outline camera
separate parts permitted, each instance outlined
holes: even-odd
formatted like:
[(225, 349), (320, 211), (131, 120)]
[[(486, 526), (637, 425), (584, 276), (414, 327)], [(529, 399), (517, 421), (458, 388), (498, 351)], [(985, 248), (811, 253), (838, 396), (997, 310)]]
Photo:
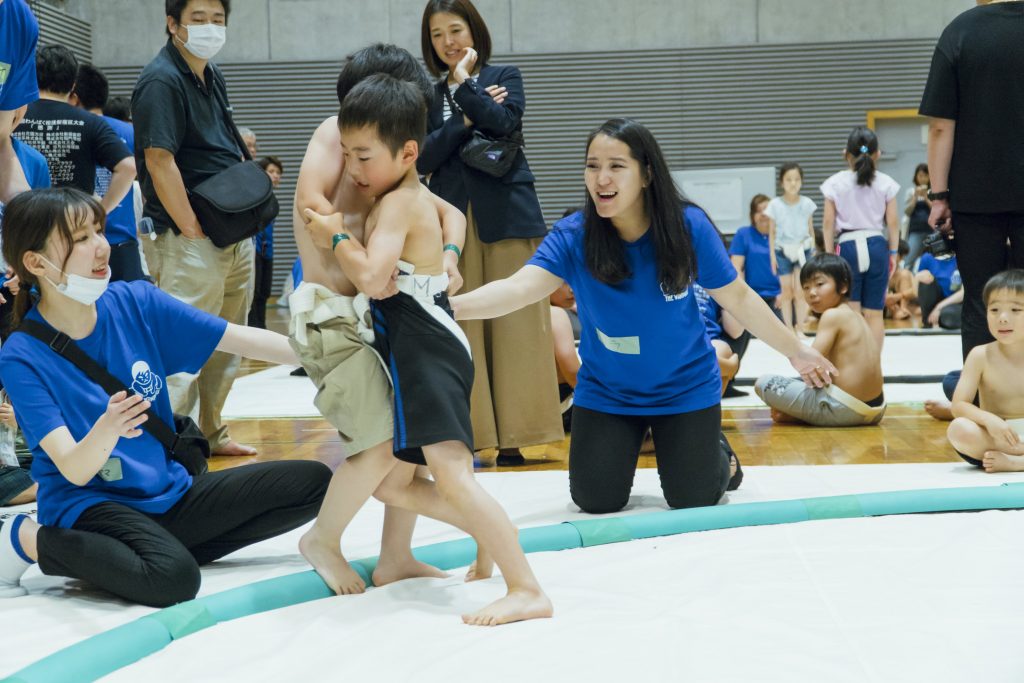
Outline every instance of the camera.
[(923, 240), (923, 245), (926, 251), (931, 254), (937, 259), (942, 260), (946, 260), (955, 256), (955, 242), (953, 238), (948, 236), (939, 230), (935, 230)]

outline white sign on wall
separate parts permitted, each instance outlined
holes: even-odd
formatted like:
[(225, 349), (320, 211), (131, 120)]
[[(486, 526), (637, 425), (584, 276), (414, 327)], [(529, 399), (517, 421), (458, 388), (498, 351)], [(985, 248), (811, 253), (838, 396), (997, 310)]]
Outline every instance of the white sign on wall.
[(749, 207), (751, 199), (758, 193), (772, 197), (776, 195), (776, 167), (764, 167), (716, 169), (703, 169), (672, 171), (673, 180), (687, 198), (705, 210), (719, 229), (726, 234), (733, 234), (739, 228), (750, 224)]

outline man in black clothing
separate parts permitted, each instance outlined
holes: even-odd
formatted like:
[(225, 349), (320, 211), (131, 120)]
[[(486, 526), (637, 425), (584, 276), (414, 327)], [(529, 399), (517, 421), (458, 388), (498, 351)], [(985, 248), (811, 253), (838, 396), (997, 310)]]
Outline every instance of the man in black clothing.
[(932, 208), (929, 223), (952, 236), (954, 227), (958, 262), (964, 290), (962, 348), (964, 359), (973, 347), (994, 341), (988, 331), (982, 289), (989, 278), (1012, 264), (1024, 267), (1024, 130), (1020, 117), (1024, 107), (1024, 41), (1021, 30), (1024, 25), (1024, 3), (1019, 0), (978, 0), (978, 6), (961, 14), (945, 29), (936, 48), (919, 112), (930, 118), (928, 161), (930, 175)]
[(24, 119), (14, 132), (14, 136), (42, 152), (48, 163), (53, 186), (72, 186), (91, 195), (95, 189), (97, 165), (110, 170), (112, 174), (107, 192), (100, 201), (107, 214), (114, 210), (131, 189), (136, 173), (135, 161), (130, 150), (105, 121), (100, 117), (72, 106), (68, 101), (74, 86), (79, 64), (67, 47), (55, 45), (38, 49), (36, 60), (40, 99), (30, 104)]

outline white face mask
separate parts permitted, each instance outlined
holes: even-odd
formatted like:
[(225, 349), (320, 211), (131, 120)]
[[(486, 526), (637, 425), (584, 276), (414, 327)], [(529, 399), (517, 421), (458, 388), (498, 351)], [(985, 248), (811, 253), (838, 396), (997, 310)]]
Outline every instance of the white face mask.
[[(63, 284), (57, 284), (44, 275), (46, 279), (59, 292), (75, 301), (88, 306), (94, 304), (103, 294), (107, 290), (111, 274), (108, 266), (105, 278), (93, 278), (85, 277), (75, 274), (65, 273), (62, 269), (60, 272), (67, 277), (67, 282)], [(60, 269), (45, 257), (40, 254), (41, 258), (54, 268)]]
[(216, 56), (226, 42), (226, 26), (209, 23), (185, 26), (188, 32), (188, 40), (183, 44), (184, 48), (199, 59), (209, 60)]

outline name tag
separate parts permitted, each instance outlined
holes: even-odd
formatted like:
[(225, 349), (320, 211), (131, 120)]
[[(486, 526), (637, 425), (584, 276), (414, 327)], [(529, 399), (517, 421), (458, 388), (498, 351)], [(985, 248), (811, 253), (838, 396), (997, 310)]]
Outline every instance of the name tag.
[(97, 474), (102, 480), (109, 482), (119, 481), (123, 478), (122, 469), (122, 464), (120, 458), (116, 457), (110, 457)]
[(598, 337), (602, 344), (609, 350), (618, 353), (629, 355), (640, 355), (640, 340), (639, 336), (620, 337), (611, 337), (606, 335), (598, 329), (595, 328)]

